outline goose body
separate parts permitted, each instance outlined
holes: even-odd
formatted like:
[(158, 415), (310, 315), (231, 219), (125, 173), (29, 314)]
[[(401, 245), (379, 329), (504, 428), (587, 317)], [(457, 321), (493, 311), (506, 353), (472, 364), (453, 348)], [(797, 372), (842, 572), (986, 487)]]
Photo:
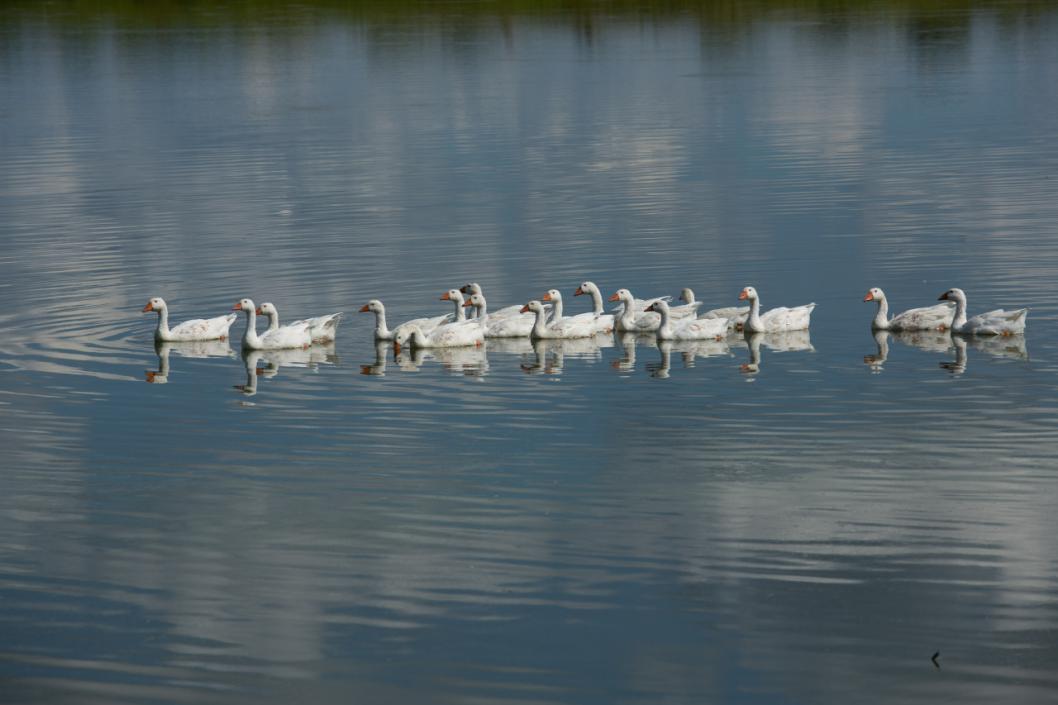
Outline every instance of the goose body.
[[(543, 300), (552, 303), (552, 314), (550, 322), (546, 327), (550, 334), (545, 336), (531, 332), (531, 337), (538, 338), (571, 339), (592, 337), (596, 332), (596, 316), (594, 312), (590, 312), (568, 317), (563, 316), (563, 304), (561, 292), (553, 288), (544, 294)], [(536, 331), (537, 317), (532, 331)]]
[(152, 297), (144, 307), (141, 312), (149, 312), (153, 311), (158, 313), (158, 322), (153, 336), (157, 342), (188, 342), (218, 340), (224, 340), (228, 338), (230, 326), (235, 322), (237, 315), (232, 313), (217, 317), (206, 319), (194, 319), (186, 321), (170, 328), (168, 324), (168, 311), (166, 302), (161, 297)]
[(623, 332), (649, 333), (656, 332), (661, 324), (660, 314), (645, 310), (658, 301), (667, 301), (670, 297), (658, 297), (646, 300), (636, 299), (628, 289), (620, 289), (608, 299), (612, 302), (621, 302), (622, 308), (615, 316), (615, 330)]
[(980, 314), (968, 319), (966, 315), (967, 299), (962, 289), (952, 288), (940, 296), (939, 300), (955, 301), (956, 309), (951, 327), (952, 333), (987, 336), (1001, 335), (1005, 336), (1016, 335), (1024, 333), (1028, 309), (1024, 308), (1010, 311), (999, 309)]
[(950, 330), (955, 313), (955, 305), (947, 302), (927, 307), (912, 308), (888, 319), (888, 304), (885, 294), (880, 288), (874, 287), (869, 290), (862, 301), (866, 302), (877, 301), (877, 310), (872, 322), (872, 330), (904, 331), (925, 330)]
[[(335, 340), (337, 326), (343, 314), (341, 311), (332, 314), (295, 321), (287, 325), (291, 327), (299, 326), (303, 324), (309, 327), (310, 336), (313, 342), (331, 342)], [(281, 327), (277, 308), (271, 302), (266, 302), (257, 307), (257, 315), (265, 315), (269, 320), (268, 331), (279, 330)]]
[(436, 328), (450, 320), (451, 314), (439, 316), (418, 318), (405, 322), (393, 329), (389, 329), (386, 323), (385, 307), (380, 300), (371, 300), (359, 309), (360, 313), (370, 312), (375, 314), (376, 322), (374, 333), (375, 340), (394, 340), (399, 332), (416, 328), (423, 334), (428, 334)]
[(727, 336), (728, 321), (722, 318), (706, 319), (700, 319), (691, 317), (676, 321), (672, 320), (668, 303), (664, 301), (656, 301), (647, 310), (659, 313), (661, 322), (656, 332), (658, 340), (720, 340)]
[[(531, 328), (533, 319), (532, 315), (526, 316), (521, 313), (522, 306), (516, 304), (487, 312), (492, 323), (498, 323), (505, 320), (523, 318), (527, 322), (528, 328)], [(460, 292), (468, 297), (477, 294), (483, 296), (483, 291), (481, 285), (475, 282), (471, 282), (460, 288)], [(475, 310), (470, 317), (480, 316), (480, 310)], [(496, 336), (499, 337), (516, 337), (512, 335), (508, 336)], [(550, 310), (549, 306), (544, 308)]]
[(599, 333), (608, 333), (614, 331), (615, 321), (615, 315), (604, 313), (604, 307), (601, 293), (597, 285), (590, 281), (585, 281), (574, 292), (574, 296), (590, 295), (592, 299), (593, 312), (595, 316), (595, 330)]
[(399, 352), (406, 345), (413, 349), (479, 346), (484, 343), (484, 327), (477, 320), (469, 320), (452, 323), (435, 328), (429, 333), (425, 333), (417, 326), (402, 327), (393, 340), (395, 352)]
[(247, 315), (247, 325), (242, 341), (243, 348), (249, 350), (276, 350), (309, 347), (312, 342), (308, 324), (304, 323), (293, 325), (284, 326), (274, 330), (267, 330), (259, 336), (256, 331), (256, 318), (257, 310), (252, 300), (245, 298), (237, 302), (233, 307), (233, 311), (244, 311)]
[(815, 303), (790, 308), (786, 307), (778, 307), (761, 314), (760, 310), (759, 296), (754, 287), (746, 286), (740, 294), (738, 299), (750, 301), (750, 313), (744, 325), (746, 331), (754, 333), (771, 333), (789, 331), (805, 330), (809, 328), (811, 314), (815, 307)]

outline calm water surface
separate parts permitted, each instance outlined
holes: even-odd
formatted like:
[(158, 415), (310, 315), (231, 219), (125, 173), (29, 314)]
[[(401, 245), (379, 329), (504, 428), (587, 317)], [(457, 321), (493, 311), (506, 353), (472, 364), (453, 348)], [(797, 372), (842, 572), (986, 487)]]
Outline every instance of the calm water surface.
[[(781, 2), (750, 5), (556, 5), (535, 15), (500, 6), (277, 6), (13, 3), (0, 10), (0, 624), (0, 701), (14, 703), (350, 702), (539, 703), (775, 702), (812, 703), (1058, 702), (1058, 12), (1050, 3), (834, 5), (827, 11)], [(586, 310), (568, 294), (585, 279), (647, 297), (691, 286), (708, 307), (733, 304), (742, 285), (755, 284), (766, 306), (818, 302), (810, 335), (692, 346), (611, 337), (571, 344), (489, 343), (484, 350), (399, 355), (373, 345), (363, 302), (383, 298), (393, 320), (445, 310), (442, 291), (479, 280), (494, 306), (521, 303), (555, 286), (567, 294), (567, 311)], [(153, 317), (138, 313), (150, 295), (166, 296), (174, 320), (223, 313), (241, 296), (275, 302), (285, 317), (347, 312), (334, 347), (245, 357), (229, 344), (153, 347)], [(885, 287), (896, 310), (929, 303), (951, 285), (967, 289), (972, 311), (1031, 306), (1025, 339), (964, 342), (937, 335), (871, 337), (867, 287)]]

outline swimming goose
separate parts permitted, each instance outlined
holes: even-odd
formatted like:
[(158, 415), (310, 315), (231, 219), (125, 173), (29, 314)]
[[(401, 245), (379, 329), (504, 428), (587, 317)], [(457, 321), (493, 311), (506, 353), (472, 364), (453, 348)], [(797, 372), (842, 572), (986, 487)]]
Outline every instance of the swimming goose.
[(787, 331), (804, 330), (809, 328), (811, 313), (817, 304), (813, 303), (792, 308), (778, 307), (761, 314), (759, 296), (753, 286), (747, 286), (740, 293), (739, 300), (750, 300), (750, 313), (744, 327), (747, 332), (766, 332), (770, 333)]
[(996, 335), (1010, 336), (1024, 333), (1028, 309), (1024, 308), (1010, 311), (999, 309), (980, 314), (968, 319), (966, 315), (967, 300), (964, 292), (958, 288), (952, 288), (941, 295), (938, 300), (956, 301), (956, 309), (951, 328), (952, 333), (987, 336)]
[(402, 324), (391, 330), (386, 325), (385, 307), (380, 300), (371, 300), (359, 309), (360, 313), (373, 312), (377, 318), (374, 333), (375, 340), (393, 340), (398, 332), (416, 326), (423, 334), (428, 334), (436, 328), (450, 319), (451, 314), (440, 316), (413, 319)]
[(156, 341), (165, 342), (181, 342), (219, 340), (227, 339), (230, 327), (238, 316), (232, 313), (208, 319), (195, 319), (186, 321), (170, 329), (168, 323), (168, 311), (166, 302), (161, 297), (151, 297), (141, 312), (149, 312), (153, 311), (158, 313), (158, 320), (154, 335)]
[(688, 318), (678, 321), (672, 321), (669, 304), (664, 301), (656, 301), (647, 310), (659, 313), (661, 321), (656, 333), (659, 340), (703, 340), (707, 339), (720, 340), (726, 337), (728, 325), (726, 318), (706, 319)]
[(879, 287), (872, 287), (864, 297), (863, 302), (876, 301), (878, 305), (872, 324), (872, 330), (908, 331), (915, 330), (946, 330), (950, 328), (955, 314), (955, 306), (948, 302), (927, 307), (913, 308), (887, 319), (888, 309), (888, 302), (885, 294)]
[(266, 330), (260, 337), (255, 330), (257, 310), (252, 300), (244, 298), (234, 304), (232, 311), (244, 311), (247, 315), (247, 325), (242, 341), (243, 348), (249, 350), (271, 350), (308, 347), (312, 342), (308, 324), (290, 325), (274, 330)]
[[(295, 321), (287, 325), (292, 327), (302, 324), (308, 324), (312, 342), (334, 342), (336, 335), (336, 330), (343, 313), (338, 312), (332, 314)], [(256, 314), (269, 317), (269, 331), (280, 329), (279, 317), (277, 309), (272, 303), (266, 302), (257, 307)]]

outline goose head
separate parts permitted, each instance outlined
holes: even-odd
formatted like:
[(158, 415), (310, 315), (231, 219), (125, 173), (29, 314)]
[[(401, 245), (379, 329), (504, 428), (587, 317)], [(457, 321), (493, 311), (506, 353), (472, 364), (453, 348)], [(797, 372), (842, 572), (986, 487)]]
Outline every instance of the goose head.
[(421, 330), (416, 326), (408, 326), (410, 327), (400, 329), (394, 338), (393, 343), (393, 349), (395, 354), (399, 354), (403, 348), (411, 342), (416, 334), (421, 335)]
[(278, 314), (277, 310), (273, 304), (269, 302), (266, 302), (259, 305), (256, 309), (256, 315), (277, 316)]
[(740, 293), (738, 299), (741, 300), (756, 300), (758, 296), (757, 292), (754, 287), (750, 286), (746, 286)]
[(695, 302), (695, 295), (692, 289), (688, 287), (683, 288), (679, 297), (679, 300), (689, 304)]
[(613, 302), (619, 301), (626, 302), (632, 301), (633, 299), (631, 292), (627, 289), (621, 288), (609, 297), (608, 301)]
[(167, 306), (163, 298), (157, 297), (151, 297), (142, 310), (142, 312), (149, 312), (154, 311), (161, 312), (166, 310)]
[(560, 292), (555, 289), (551, 289), (546, 292), (542, 297), (542, 301), (547, 302), (561, 302), (562, 296)]
[(598, 287), (593, 282), (587, 281), (581, 284), (574, 292), (574, 296), (589, 295), (594, 292), (598, 292)]
[(482, 292), (481, 286), (477, 282), (472, 282), (465, 285), (460, 288), (460, 292), (464, 294), (481, 294)]
[(463, 305), (464, 308), (471, 307), (476, 307), (480, 309), (486, 302), (482, 294), (478, 293), (473, 293), (466, 301)]
[(359, 312), (368, 312), (381, 313), (384, 311), (384, 307), (381, 301), (377, 300), (371, 300), (359, 309)]
[(257, 312), (252, 299), (244, 298), (235, 303), (236, 304), (232, 307), (232, 311), (242, 311), (250, 313)]
[(543, 305), (540, 301), (532, 300), (523, 306), (520, 310), (521, 313), (530, 313), (538, 314), (544, 311)]
[(939, 296), (938, 300), (960, 301), (965, 303), (966, 299), (964, 292), (958, 288), (951, 288)]
[(644, 310), (648, 312), (655, 312), (660, 313), (668, 311), (669, 307), (668, 303), (664, 300), (656, 301)]
[(864, 302), (875, 301), (880, 301), (885, 299), (885, 295), (881, 288), (873, 287), (869, 289), (863, 300)]
[(457, 289), (451, 289), (441, 295), (440, 300), (445, 301), (453, 301), (465, 306), (463, 292)]

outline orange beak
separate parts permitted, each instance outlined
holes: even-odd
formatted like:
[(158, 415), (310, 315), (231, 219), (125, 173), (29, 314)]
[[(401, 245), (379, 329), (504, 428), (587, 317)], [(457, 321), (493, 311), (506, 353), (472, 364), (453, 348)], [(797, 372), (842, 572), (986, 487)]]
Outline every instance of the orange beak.
[(240, 311), (241, 309), (241, 302), (236, 302), (236, 304), (232, 307), (231, 311)]
[(939, 295), (938, 300), (947, 300), (947, 291), (940, 296)]
[(464, 308), (470, 307), (474, 305), (472, 301), (471, 300), (467, 300), (463, 305)]
[(748, 296), (746, 290), (742, 290), (739, 295), (738, 298), (740, 300), (744, 300), (748, 298)]
[(370, 312), (370, 310), (369, 305), (365, 304), (359, 310), (359, 312)]
[(463, 285), (465, 286), (460, 287), (460, 292), (464, 294), (469, 293), (469, 286), (467, 285)]
[(260, 307), (257, 307), (255, 310), (255, 314), (258, 315), (262, 315), (262, 313)]
[(549, 293), (545, 293), (542, 297), (542, 301), (548, 302), (552, 300), (552, 298)]
[(520, 312), (523, 313), (529, 312), (529, 308), (528, 304), (525, 304), (520, 310)]
[(450, 294), (446, 291), (439, 299), (443, 301), (447, 301), (451, 300)]
[(149, 312), (154, 310), (151, 302), (148, 302), (142, 310), (142, 312)]
[(584, 294), (585, 293), (582, 288), (582, 287), (578, 286), (574, 293), (574, 296), (579, 296)]
[(615, 293), (609, 297), (608, 301), (613, 302), (621, 300), (617, 293)]
[(872, 292), (868, 292), (865, 296), (863, 300), (864, 302), (868, 302), (874, 300), (874, 296)]
[(398, 341), (394, 341), (393, 345), (394, 353), (399, 354), (401, 351), (401, 346)]

